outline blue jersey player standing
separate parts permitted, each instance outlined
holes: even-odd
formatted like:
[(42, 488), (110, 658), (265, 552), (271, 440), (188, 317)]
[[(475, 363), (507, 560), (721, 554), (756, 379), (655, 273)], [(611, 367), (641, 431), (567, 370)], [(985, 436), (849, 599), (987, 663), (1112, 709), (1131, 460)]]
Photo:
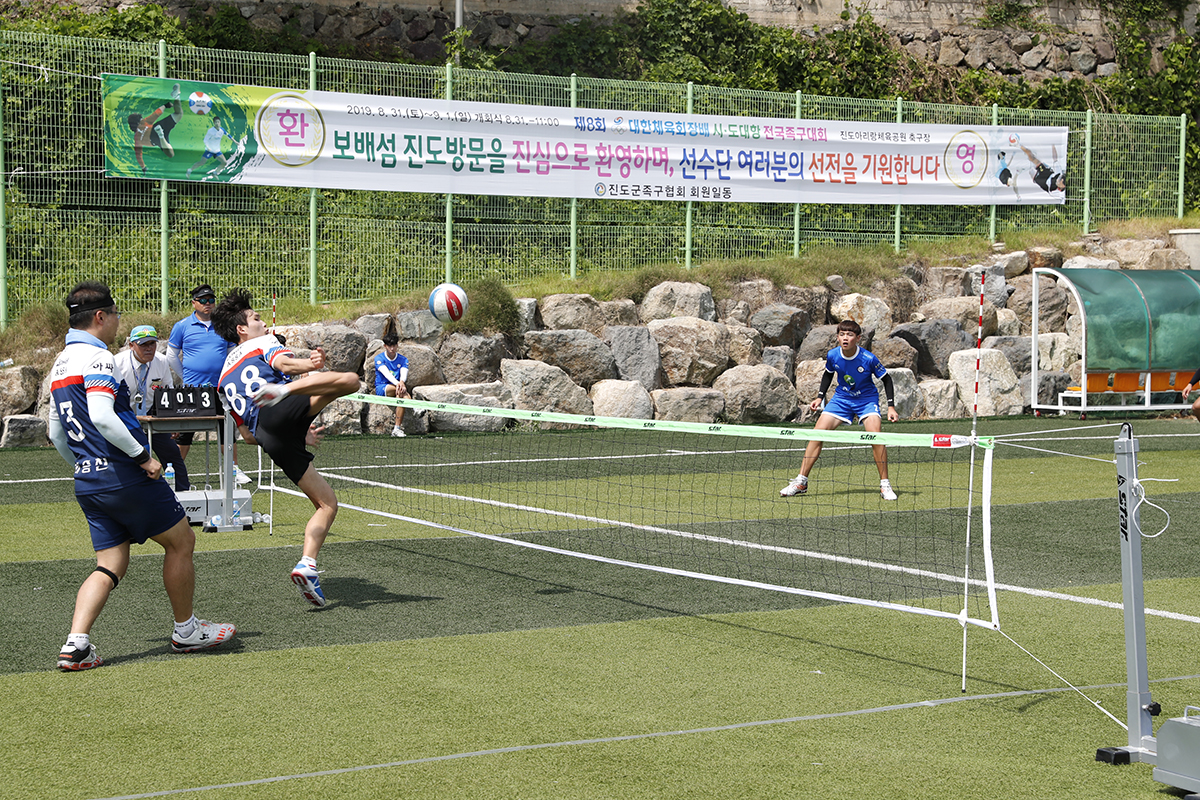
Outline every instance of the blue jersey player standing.
[(193, 614), (194, 575), (193, 553), (195, 540), (184, 510), (165, 481), (161, 480), (162, 466), (152, 455), (129, 402), (128, 388), (115, 377), (114, 357), (107, 348), (116, 340), (120, 317), (108, 287), (96, 281), (79, 283), (66, 298), (70, 326), (65, 347), (52, 368), (49, 436), (60, 455), (74, 468), (74, 489), (89, 526), (98, 565), (79, 588), (69, 636), (59, 656), (58, 668), (72, 672), (102, 665), (103, 661), (90, 639), (91, 628), (130, 564), (131, 543), (143, 544), (149, 538), (164, 547), (163, 580), (174, 614), (175, 628), (170, 647), (175, 652), (189, 652), (221, 644), (236, 635), (235, 626), (199, 620)]
[[(851, 424), (857, 419), (868, 432), (877, 432), (883, 430), (878, 392), (872, 379), (879, 378), (883, 383), (887, 399), (888, 422), (898, 421), (899, 416), (895, 408), (893, 383), (885, 368), (876, 356), (859, 346), (862, 330), (854, 320), (843, 320), (837, 327), (837, 347), (828, 353), (818, 396), (809, 406), (814, 411), (820, 409), (828, 390), (836, 375), (837, 385), (833, 399), (824, 408), (815, 426), (815, 430), (833, 430), (843, 423)], [(806, 494), (808, 487), (808, 477), (822, 449), (823, 442), (812, 440), (806, 446), (800, 473), (779, 492), (784, 497)], [(879, 472), (881, 497), (885, 500), (897, 500), (888, 477), (886, 445), (872, 445), (875, 462)]]
[[(359, 379), (355, 373), (319, 371), (325, 366), (325, 353), (319, 348), (313, 350), (308, 358), (298, 358), (272, 334), (252, 306), (249, 292), (235, 289), (217, 304), (212, 316), (214, 328), (223, 338), (236, 345), (227, 356), (218, 382), (225, 402), (246, 442), (259, 445), (304, 493), (316, 508), (305, 529), (302, 557), (291, 573), (291, 579), (299, 588), (302, 596), (317, 608), (327, 604), (319, 581), (316, 558), (337, 514), (337, 498), (331, 486), (311, 465), (313, 456), (306, 448), (310, 427), (317, 414), (336, 399), (359, 390)], [(288, 376), (302, 376), (290, 381)]]

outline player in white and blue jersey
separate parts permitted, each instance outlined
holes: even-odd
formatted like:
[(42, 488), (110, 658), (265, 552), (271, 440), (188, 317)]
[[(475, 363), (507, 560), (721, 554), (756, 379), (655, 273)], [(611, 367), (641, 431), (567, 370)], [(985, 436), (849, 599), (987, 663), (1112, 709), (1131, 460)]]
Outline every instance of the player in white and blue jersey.
[[(406, 385), (409, 369), (407, 358), (398, 352), (399, 335), (396, 331), (394, 318), (388, 317), (381, 339), (385, 350), (375, 355), (373, 362), (375, 374), (375, 395), (405, 398), (410, 396)], [(390, 434), (395, 437), (405, 437), (402, 424), (405, 411), (404, 406), (395, 406), (394, 426)]]
[(175, 652), (189, 652), (227, 642), (236, 632), (235, 626), (199, 620), (193, 615), (194, 569), (194, 537), (185, 513), (171, 489), (161, 480), (162, 466), (152, 456), (130, 404), (128, 388), (116, 379), (114, 358), (107, 348), (116, 340), (120, 317), (107, 286), (97, 282), (79, 283), (66, 298), (70, 326), (65, 347), (52, 368), (49, 436), (60, 455), (74, 468), (76, 496), (88, 522), (98, 565), (78, 590), (69, 638), (59, 654), (58, 667), (69, 671), (89, 669), (104, 663), (90, 639), (91, 627), (129, 567), (131, 544), (152, 539), (164, 548), (163, 580), (174, 613), (175, 629), (170, 648)]
[[(809, 406), (814, 411), (821, 409), (826, 393), (836, 378), (837, 384), (833, 399), (824, 408), (814, 428), (818, 430), (832, 430), (844, 423), (861, 422), (865, 430), (878, 433), (883, 429), (878, 391), (872, 379), (879, 378), (885, 387), (888, 422), (898, 421), (899, 417), (895, 407), (893, 382), (884, 366), (875, 355), (859, 346), (862, 334), (861, 327), (852, 320), (843, 320), (837, 327), (838, 347), (829, 351), (818, 395)], [(823, 442), (810, 440), (805, 450), (800, 473), (779, 492), (784, 497), (806, 494), (808, 487), (808, 477), (822, 449)], [(879, 472), (881, 497), (885, 500), (897, 500), (888, 477), (886, 445), (872, 445), (875, 462)]]
[[(305, 599), (319, 608), (327, 603), (316, 570), (316, 558), (337, 513), (337, 497), (327, 481), (311, 466), (313, 456), (305, 447), (313, 420), (330, 402), (359, 390), (358, 375), (348, 372), (320, 372), (326, 363), (323, 349), (315, 348), (308, 358), (298, 358), (271, 333), (251, 304), (251, 295), (244, 290), (234, 290), (218, 303), (212, 314), (214, 328), (224, 339), (236, 345), (227, 356), (218, 382), (223, 398), (246, 442), (259, 445), (312, 502), (316, 510), (305, 527), (303, 555), (290, 575)], [(288, 376), (302, 376), (290, 381)]]

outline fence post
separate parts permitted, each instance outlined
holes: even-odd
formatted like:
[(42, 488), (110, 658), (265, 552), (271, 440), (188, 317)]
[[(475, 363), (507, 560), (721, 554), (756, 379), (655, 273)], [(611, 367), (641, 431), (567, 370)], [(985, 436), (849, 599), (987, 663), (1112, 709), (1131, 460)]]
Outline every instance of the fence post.
[[(793, 212), (793, 240), (792, 257), (798, 260), (800, 253), (800, 220), (801, 202), (795, 202)], [(796, 100), (795, 105), (795, 117), (797, 120), (802, 119), (802, 94), (800, 90), (795, 91)]]
[[(167, 179), (160, 179), (160, 314), (166, 316), (169, 311), (169, 289), (170, 277), (169, 254), (169, 206), (168, 183)], [(159, 39), (158, 46), (159, 78), (167, 78), (166, 43), (164, 39)]]
[[(894, 219), (894, 250), (898, 255), (901, 251), (901, 213), (902, 205), (898, 202), (895, 206)], [(896, 99), (896, 120), (899, 125), (903, 123), (902, 99), (899, 95)]]
[[(691, 270), (692, 250), (692, 235), (693, 201), (686, 201), (685, 220), (685, 269)], [(686, 113), (690, 116), (693, 112), (693, 83), (689, 81), (686, 88)]]
[[(578, 198), (572, 196), (570, 206), (570, 277), (573, 281), (577, 279), (577, 259), (578, 253), (577, 230), (577, 208)], [(570, 77), (570, 102), (573, 109), (577, 107), (578, 97), (578, 83), (576, 74), (572, 73)]]
[(1177, 216), (1183, 218), (1185, 211), (1184, 195), (1185, 187), (1186, 145), (1187, 114), (1180, 114), (1180, 131), (1178, 189)]
[[(310, 186), (309, 204), (309, 305), (316, 305), (318, 301), (318, 270), (317, 245), (318, 230), (317, 219), (318, 189)], [(309, 57), (309, 91), (316, 91), (317, 83), (316, 54), (310, 50)]]
[(7, 242), (6, 195), (7, 179), (5, 175), (3, 134), (4, 128), (2, 111), (3, 105), (3, 82), (0, 78), (0, 332), (7, 330), (8, 318), (7, 263)]
[[(453, 268), (452, 264), (453, 252), (453, 195), (447, 192), (445, 200), (445, 231), (444, 235), (445, 243), (445, 282), (449, 283), (453, 282)], [(445, 99), (448, 101), (452, 100), (452, 91), (453, 69), (452, 65), (449, 61), (445, 67)]]
[[(993, 243), (997, 242), (996, 231), (996, 226), (997, 204), (992, 204), (990, 208), (989, 231), (989, 240)], [(991, 125), (995, 128), (998, 124), (998, 105), (993, 102), (991, 110)], [(990, 164), (986, 169), (991, 169)]]
[(1090, 206), (1092, 149), (1093, 111), (1089, 108), (1086, 113), (1085, 136), (1085, 168), (1084, 183), (1083, 234), (1089, 233), (1090, 227)]

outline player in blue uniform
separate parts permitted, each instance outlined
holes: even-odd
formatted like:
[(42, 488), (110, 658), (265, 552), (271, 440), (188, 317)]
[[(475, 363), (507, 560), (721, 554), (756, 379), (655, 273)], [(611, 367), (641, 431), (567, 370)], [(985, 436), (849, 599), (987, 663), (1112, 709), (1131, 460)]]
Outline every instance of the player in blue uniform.
[[(374, 357), (375, 383), (375, 395), (405, 398), (410, 396), (406, 384), (408, 373), (408, 362), (406, 357), (398, 352), (399, 339), (393, 319), (389, 317), (382, 336), (384, 350)], [(402, 422), (405, 411), (404, 406), (396, 406), (395, 411), (395, 420), (391, 435), (395, 437), (405, 437)]]
[[(895, 408), (893, 382), (879, 359), (868, 351), (859, 347), (862, 329), (854, 320), (843, 320), (837, 327), (838, 346), (828, 353), (818, 396), (809, 406), (813, 411), (819, 410), (836, 375), (837, 383), (833, 399), (823, 410), (814, 428), (818, 430), (833, 430), (843, 423), (851, 424), (857, 419), (868, 432), (882, 431), (882, 424), (878, 392), (872, 378), (879, 378), (883, 383), (887, 399), (887, 414), (889, 422), (898, 421), (899, 416)], [(812, 440), (806, 446), (800, 474), (780, 491), (781, 496), (788, 497), (807, 493), (809, 475), (822, 449), (823, 442)], [(871, 445), (881, 481), (880, 492), (883, 500), (897, 500), (888, 478), (886, 446)]]
[(76, 496), (89, 525), (98, 565), (79, 588), (69, 636), (59, 656), (58, 667), (72, 672), (102, 665), (103, 661), (89, 638), (92, 626), (129, 566), (131, 544), (152, 539), (164, 548), (163, 581), (174, 613), (175, 629), (170, 648), (175, 652), (189, 652), (223, 643), (235, 636), (235, 626), (196, 619), (192, 611), (195, 580), (193, 560), (194, 536), (183, 509), (164, 480), (160, 480), (163, 468), (153, 457), (130, 404), (128, 388), (115, 377), (114, 357), (107, 348), (116, 340), (120, 317), (107, 286), (96, 281), (79, 283), (66, 298), (70, 326), (65, 347), (52, 368), (49, 437), (62, 457), (74, 467)]
[[(325, 365), (325, 353), (318, 347), (306, 358), (298, 358), (269, 331), (266, 324), (252, 307), (250, 293), (235, 289), (218, 303), (212, 315), (215, 330), (228, 341), (236, 345), (227, 355), (219, 381), (222, 395), (246, 442), (258, 444), (311, 501), (316, 509), (305, 528), (303, 555), (290, 575), (305, 599), (319, 608), (327, 603), (316, 570), (316, 558), (337, 513), (337, 497), (327, 482), (311, 465), (313, 456), (305, 447), (312, 421), (330, 402), (359, 390), (358, 375), (348, 372), (320, 372)], [(289, 381), (286, 376), (302, 376)]]

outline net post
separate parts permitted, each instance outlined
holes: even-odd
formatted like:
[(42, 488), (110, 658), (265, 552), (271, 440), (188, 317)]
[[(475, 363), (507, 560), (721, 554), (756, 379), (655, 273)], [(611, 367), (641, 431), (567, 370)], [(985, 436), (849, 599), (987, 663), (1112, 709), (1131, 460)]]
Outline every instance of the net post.
[(1127, 676), (1126, 708), (1128, 737), (1126, 746), (1103, 748), (1097, 751), (1096, 760), (1114, 764), (1136, 762), (1156, 764), (1156, 741), (1153, 735), (1152, 716), (1158, 711), (1151, 699), (1148, 676), (1141, 549), (1141, 531), (1137, 492), (1137, 463), (1138, 441), (1133, 437), (1131, 424), (1124, 423), (1114, 445), (1117, 470), (1119, 521)]

